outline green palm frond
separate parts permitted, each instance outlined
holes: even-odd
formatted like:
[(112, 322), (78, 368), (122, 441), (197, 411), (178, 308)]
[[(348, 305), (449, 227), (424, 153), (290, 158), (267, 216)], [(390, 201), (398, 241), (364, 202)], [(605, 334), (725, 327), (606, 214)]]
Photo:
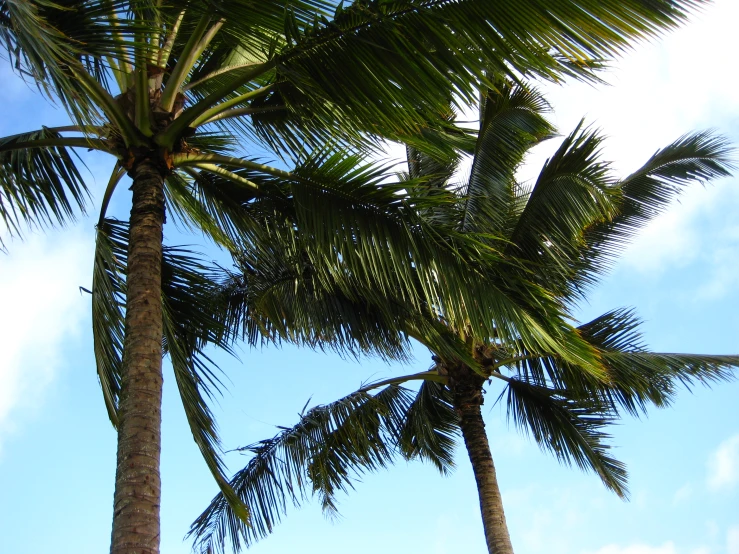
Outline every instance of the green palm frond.
[(617, 213), (612, 183), (607, 171), (607, 165), (598, 159), (599, 149), (602, 139), (595, 131), (581, 129), (582, 122), (564, 141), (552, 157), (545, 163), (522, 211), (515, 219), (515, 225), (510, 236), (509, 254), (530, 264), (538, 281), (558, 295), (566, 296), (576, 292), (570, 280), (573, 265), (577, 262), (584, 229), (608, 220)]
[[(164, 331), (162, 351), (170, 356), (177, 384), (193, 437), (224, 495), (231, 503), (235, 514), (246, 520), (247, 512), (229, 486), (224, 474), (221, 448), (216, 425), (206, 399), (212, 400), (220, 391), (222, 385), (218, 368), (203, 350), (208, 345), (215, 345), (233, 355), (229, 336), (211, 302), (218, 284), (213, 277), (213, 268), (203, 264), (193, 257), (193, 253), (183, 248), (165, 247), (162, 260), (162, 294)], [(118, 421), (118, 401), (121, 381), (128, 237), (128, 223), (105, 218), (98, 227), (93, 288), (93, 332), (98, 373), (110, 418), (115, 426)]]
[(217, 313), (209, 303), (216, 283), (209, 277), (213, 270), (194, 259), (191, 252), (183, 249), (168, 248), (163, 255), (162, 272), (163, 322), (164, 326), (163, 345), (165, 354), (169, 354), (186, 416), (194, 439), (207, 465), (237, 517), (244, 521), (248, 520), (248, 512), (229, 485), (224, 473), (225, 469), (221, 456), (222, 452), (216, 424), (206, 399), (213, 399), (216, 394), (220, 394), (222, 383), (217, 373), (219, 369), (203, 350), (206, 344), (212, 344), (232, 354), (230, 345)]
[[(536, 0), (498, 2), (493, 9), (486, 0), (407, 0), (400, 2), (338, 4), (332, 18), (326, 12), (327, 4), (319, 5), (312, 24), (307, 24), (306, 13), (292, 8), (285, 11), (282, 32), (267, 43), (252, 35), (246, 43), (242, 37), (231, 41), (232, 46), (214, 50), (213, 62), (207, 65), (217, 75), (206, 80), (199, 72), (190, 91), (203, 103), (177, 125), (178, 133), (213, 105), (235, 99), (249, 89), (269, 85), (273, 88), (269, 97), (240, 105), (246, 115), (262, 118), (265, 126), (260, 136), (275, 146), (295, 147), (325, 135), (328, 128), (340, 129), (344, 139), (356, 140), (371, 135), (400, 140), (410, 137), (423, 141), (419, 131), (444, 113), (451, 98), (461, 107), (476, 102), (478, 83), (489, 83), (485, 75), (490, 71), (517, 79), (524, 75), (540, 75), (553, 80), (568, 74), (591, 80), (602, 59), (620, 53), (633, 41), (652, 36), (681, 22), (699, 2), (695, 0), (621, 3), (616, 1), (562, 0), (543, 8)], [(226, 2), (225, 16), (243, 11), (238, 2)], [(222, 124), (246, 131), (251, 125), (225, 119)], [(227, 18), (222, 33), (238, 27)], [(273, 29), (276, 20), (271, 14), (265, 28)], [(251, 33), (251, 25), (234, 32)], [(265, 2), (268, 10), (274, 10), (271, 2)], [(258, 13), (255, 28), (261, 25)], [(244, 47), (257, 42), (257, 48)]]
[(377, 470), (391, 462), (403, 416), (414, 399), (408, 390), (390, 385), (373, 396), (365, 392), (356, 392), (328, 405), (315, 407), (304, 414), (297, 425), (284, 429), (276, 437), (240, 449), (254, 454), (249, 463), (232, 478), (231, 486), (249, 508), (251, 516), (248, 526), (236, 520), (222, 495), (217, 496), (191, 527), (190, 535), (196, 537), (195, 548), (203, 552), (225, 552), (227, 542), (236, 551), (268, 535), (279, 522), (289, 503), (298, 504), (310, 493), (318, 493), (324, 510), (335, 511), (335, 494), (353, 486), (352, 482), (364, 472)]
[(598, 275), (604, 273), (642, 227), (665, 209), (672, 200), (678, 196), (687, 185), (696, 181), (705, 182), (728, 175), (733, 168), (733, 150), (726, 139), (708, 131), (686, 135), (664, 148), (659, 150), (638, 170), (619, 182), (615, 188), (618, 210), (612, 218), (592, 226), (585, 230), (578, 273), (574, 278), (584, 284), (594, 281)]
[(485, 94), (481, 111), (481, 123), (469, 180), (461, 194), (464, 207), (460, 224), (461, 230), (470, 231), (504, 233), (515, 191), (514, 175), (528, 150), (542, 140), (552, 135), (553, 128), (542, 115), (550, 108), (537, 90), (513, 85), (501, 80), (495, 90)]
[(426, 380), (421, 384), (414, 401), (408, 409), (400, 433), (399, 446), (404, 457), (408, 460), (418, 458), (431, 463), (443, 474), (447, 474), (454, 469), (454, 452), (459, 433), (459, 418), (452, 405), (452, 398), (449, 389), (437, 382)]
[(4, 0), (0, 5), (0, 40), (9, 59), (20, 75), (31, 80), (53, 100), (59, 100), (77, 124), (92, 124), (100, 121), (100, 107), (83, 82), (76, 77), (75, 72), (83, 71), (91, 75), (105, 89), (109, 90), (108, 82), (111, 67), (127, 56), (132, 59), (136, 44), (136, 34), (150, 32), (153, 28), (141, 20), (128, 18), (128, 10), (143, 8), (153, 3), (143, 0), (70, 0), (62, 2), (54, 0)]
[[(37, 131), (0, 138), (0, 217), (11, 234), (22, 234), (22, 225), (39, 226), (62, 224), (75, 218), (77, 210), (84, 213), (89, 196), (88, 190), (78, 170), (72, 155), (60, 133), (45, 128)], [(80, 145), (85, 144), (82, 138)]]
[(331, 349), (344, 356), (378, 355), (387, 360), (408, 360), (410, 353), (410, 346), (404, 333), (395, 330), (402, 329), (403, 312), (395, 304), (376, 304), (357, 290), (349, 296), (336, 287), (324, 287), (313, 275), (312, 268), (303, 251), (288, 246), (298, 246), (295, 242), (287, 243), (275, 234), (271, 234), (272, 239), (260, 244), (260, 248), (247, 250), (238, 256), (238, 273), (234, 272), (223, 285), (221, 300), (227, 307), (227, 328), (240, 329), (242, 337), (252, 345), (262, 342), (289, 342), (314, 348)]
[(649, 405), (661, 407), (669, 406), (680, 385), (689, 388), (697, 383), (707, 385), (736, 378), (736, 370), (739, 366), (739, 356), (663, 353), (650, 352), (646, 348), (637, 327), (641, 323), (632, 310), (621, 309), (609, 312), (579, 327), (586, 339), (600, 349), (609, 378), (607, 383), (589, 383), (585, 385), (587, 394), (599, 396), (615, 410), (622, 408), (632, 415), (644, 413)]
[(708, 385), (717, 382), (735, 379), (739, 360), (738, 356), (665, 353), (650, 352), (647, 348), (638, 329), (641, 322), (631, 309), (616, 309), (576, 328), (579, 334), (598, 351), (603, 373), (596, 375), (582, 371), (582, 368), (563, 362), (554, 357), (530, 355), (525, 359), (517, 361), (513, 366), (518, 377), (527, 382), (541, 386), (568, 390), (571, 395), (595, 399), (616, 416), (622, 409), (635, 416), (645, 413), (649, 406), (665, 407), (670, 405), (681, 385), (689, 389), (696, 384)]
[(253, 225), (248, 212), (244, 209), (244, 205), (256, 197), (254, 189), (212, 173), (189, 169), (174, 172), (167, 177), (165, 189), (169, 209), (175, 214), (177, 222), (182, 224), (187, 229), (201, 232), (216, 244), (232, 249), (242, 242), (243, 236)]
[(570, 464), (574, 462), (582, 469), (590, 469), (597, 473), (607, 488), (614, 491), (621, 497), (627, 497), (626, 481), (627, 477), (624, 465), (607, 454), (609, 448), (603, 441), (610, 437), (601, 429), (614, 421), (607, 406), (599, 403), (595, 400), (573, 396), (568, 390), (549, 388), (515, 379), (511, 379), (501, 396), (506, 393), (508, 415), (519, 428), (530, 434), (541, 448), (554, 454), (560, 462)]
[[(468, 328), (486, 339), (496, 332), (501, 340), (508, 341), (521, 338), (534, 344), (556, 344), (550, 335), (555, 329), (547, 328), (545, 320), (534, 320), (532, 314), (521, 308), (520, 297), (534, 305), (547, 304), (546, 294), (534, 284), (518, 279), (507, 279), (503, 268), (506, 264), (494, 247), (494, 241), (487, 235), (485, 243), (473, 234), (462, 234), (452, 227), (445, 228), (419, 215), (429, 208), (453, 202), (453, 198), (442, 195), (420, 197), (411, 195), (412, 203), (403, 201), (413, 183), (383, 183), (383, 175), (372, 166), (358, 167), (353, 157), (335, 156), (305, 165), (294, 172), (301, 179), (291, 186), (296, 225), (303, 240), (310, 242), (309, 256), (319, 279), (326, 283), (335, 283), (349, 295), (358, 282), (363, 291), (375, 291), (376, 295), (395, 298), (409, 309), (418, 309), (442, 316), (453, 329)], [(486, 278), (484, 269), (498, 262), (498, 283)], [(344, 268), (340, 273), (335, 272), (336, 263)]]
[[(313, 93), (346, 112), (350, 110), (357, 121), (370, 122), (384, 129), (403, 125), (391, 112), (392, 106), (403, 105), (406, 121), (415, 116), (409, 111), (415, 106), (431, 106), (440, 114), (452, 91), (471, 104), (476, 99), (477, 89), (469, 84), (485, 79), (484, 72), (492, 69), (499, 73), (537, 75), (554, 78), (559, 74), (574, 72), (582, 76), (590, 60), (619, 52), (631, 40), (645, 37), (682, 20), (695, 2), (632, 2), (627, 6), (620, 2), (560, 1), (543, 6), (534, 1), (498, 2), (493, 9), (487, 1), (408, 0), (400, 2), (374, 3), (357, 2), (337, 12), (332, 20), (324, 22), (300, 35), (290, 33), (294, 44), (278, 56), (278, 72), (305, 93)], [(580, 67), (562, 64), (559, 56), (582, 63)]]
[(252, 516), (249, 527), (236, 520), (222, 495), (218, 495), (192, 526), (189, 535), (196, 538), (195, 548), (203, 552), (225, 552), (228, 543), (236, 551), (268, 535), (284, 514), (289, 502), (297, 506), (311, 494), (318, 494), (323, 509), (331, 514), (336, 512), (335, 496), (338, 491), (346, 492), (362, 474), (386, 467), (398, 453), (408, 460), (418, 458), (432, 462), (443, 474), (453, 467), (454, 436), (458, 434), (456, 414), (449, 404), (449, 393), (440, 384), (425, 381), (417, 393), (396, 385), (391, 385), (372, 395), (363, 389), (329, 404), (315, 407), (302, 414), (300, 422), (293, 427), (284, 428), (276, 437), (239, 449), (253, 454), (246, 467), (235, 474), (230, 484), (250, 509)]
[(118, 403), (121, 385), (124, 330), (124, 318), (126, 287), (125, 278), (127, 259), (127, 228), (125, 224), (116, 220), (107, 219), (100, 222), (97, 227), (92, 290), (92, 319), (93, 341), (97, 371), (108, 415), (114, 427), (118, 426)]

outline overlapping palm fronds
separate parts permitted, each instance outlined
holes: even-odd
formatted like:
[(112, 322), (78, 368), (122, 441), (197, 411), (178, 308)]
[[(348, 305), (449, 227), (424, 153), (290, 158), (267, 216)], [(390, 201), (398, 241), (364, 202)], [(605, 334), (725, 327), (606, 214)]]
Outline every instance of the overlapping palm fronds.
[[(478, 340), (496, 334), (504, 344), (549, 351), (571, 364), (594, 365), (593, 353), (561, 319), (564, 307), (517, 260), (510, 269), (499, 242), (501, 230), (486, 228), (476, 199), (467, 204), (473, 227), (458, 226), (459, 201), (436, 182), (437, 195), (419, 194), (420, 175), (391, 187), (375, 169), (351, 170), (352, 155), (315, 152), (326, 143), (363, 152), (385, 139), (401, 139), (424, 155), (455, 157), (457, 149), (471, 151), (475, 137), (450, 121), (450, 106), (465, 107), (475, 102), (480, 85), (495, 88), (496, 76), (593, 79), (604, 59), (682, 22), (701, 0), (557, 0), (544, 6), (537, 0), (420, 0), (335, 2), (328, 0), (193, 0), (183, 3), (148, 0), (0, 0), (0, 46), (16, 71), (68, 111), (72, 125), (0, 139), (0, 216), (11, 233), (21, 234), (24, 226), (48, 226), (68, 221), (87, 207), (87, 192), (69, 149), (82, 148), (108, 153), (117, 160), (101, 202), (93, 281), (93, 324), (98, 372), (111, 421), (119, 422), (121, 375), (135, 360), (122, 356), (123, 345), (134, 336), (148, 343), (164, 329), (164, 347), (171, 356), (193, 434), (215, 476), (223, 486), (214, 424), (203, 392), (216, 384), (201, 346), (207, 342), (225, 345), (229, 333), (191, 309), (199, 303), (177, 299), (180, 292), (197, 297), (210, 285), (195, 278), (203, 267), (166, 250), (165, 275), (178, 289), (150, 291), (145, 306), (164, 305), (133, 325), (128, 294), (144, 281), (159, 283), (158, 262), (147, 265), (126, 256), (123, 228), (105, 217), (123, 177), (148, 176), (132, 188), (148, 187), (153, 199), (164, 191), (167, 207), (186, 227), (202, 231), (217, 244), (236, 250), (254, 244), (254, 228), (262, 226), (268, 206), (280, 225), (294, 221), (316, 247), (305, 251), (320, 288), (334, 280), (345, 302), (333, 305), (335, 314), (363, 304), (358, 289), (397, 294), (398, 303), (432, 316), (408, 325), (407, 335), (434, 336), (439, 351), (458, 352), (455, 342), (441, 338), (440, 325), (466, 326)], [(407, 340), (377, 332), (371, 340), (357, 318), (344, 324), (344, 344), (366, 351), (376, 341), (385, 355), (401, 356)], [(142, 230), (151, 253), (162, 248), (163, 206), (150, 206), (142, 211), (157, 215), (148, 234), (132, 215), (131, 236)], [(261, 163), (244, 138), (253, 139), (296, 167), (290, 172)], [(513, 160), (526, 141), (543, 139), (544, 128), (530, 128), (531, 137), (503, 139)], [(129, 491), (120, 505), (137, 518), (142, 495)], [(140, 551), (157, 552), (158, 527), (142, 523), (150, 532)], [(129, 539), (116, 530), (114, 552)], [(136, 370), (159, 372), (158, 364), (146, 362)], [(338, 273), (329, 268), (337, 260), (349, 270)], [(471, 187), (475, 195), (487, 189), (478, 182)], [(157, 470), (147, 466), (152, 483), (158, 480)], [(372, 298), (363, 315), (377, 309)], [(302, 318), (306, 327), (321, 320)], [(256, 217), (251, 204), (264, 211)], [(316, 333), (308, 341), (324, 340)], [(343, 232), (326, 232), (333, 225)]]
[[(689, 134), (659, 152), (633, 175), (618, 181), (600, 158), (601, 137), (597, 132), (578, 126), (548, 160), (532, 187), (516, 182), (516, 171), (527, 150), (554, 132), (542, 115), (548, 106), (536, 91), (501, 82), (485, 101), (470, 178), (464, 187), (451, 186), (454, 157), (444, 162), (409, 147), (408, 188), (403, 191), (419, 218), (434, 222), (439, 235), (472, 237), (486, 246), (499, 245), (496, 256), (476, 265), (479, 278), (492, 289), (509, 291), (509, 300), (523, 313), (549, 322), (550, 338), (567, 344), (554, 349), (543, 339), (533, 349), (520, 330), (525, 321), (503, 321), (491, 294), (478, 296), (480, 306), (491, 319), (491, 331), (486, 341), (444, 310), (445, 304), (408, 304), (395, 288), (385, 290), (356, 277), (361, 271), (351, 264), (349, 251), (332, 260), (331, 278), (318, 279), (320, 258), (310, 256), (311, 242), (300, 242), (298, 211), (283, 211), (284, 223), (272, 218), (261, 240), (256, 233), (250, 251), (256, 254), (243, 269), (242, 294), (230, 297), (232, 317), (254, 341), (262, 334), (302, 344), (318, 342), (343, 351), (348, 346), (335, 331), (311, 336), (303, 318), (322, 314), (321, 330), (336, 325), (350, 330), (355, 324), (324, 309), (328, 299), (338, 300), (345, 291), (336, 283), (347, 282), (347, 291), (366, 301), (363, 316), (375, 326), (391, 324), (398, 336), (411, 336), (434, 351), (436, 363), (432, 370), (379, 383), (394, 386), (412, 379), (424, 380), (418, 395), (399, 417), (406, 422), (396, 435), (378, 437), (378, 445), (395, 445), (400, 455), (428, 459), (444, 473), (451, 465), (450, 451), (460, 424), (454, 396), (457, 364), (467, 365), (485, 378), (501, 381), (509, 419), (562, 462), (594, 471), (608, 488), (627, 497), (625, 465), (612, 457), (605, 428), (623, 413), (638, 414), (650, 406), (667, 406), (680, 385), (708, 384), (733, 378), (739, 356), (652, 353), (644, 346), (633, 310), (615, 310), (575, 328), (569, 321), (573, 305), (606, 270), (620, 248), (686, 184), (725, 176), (731, 167), (726, 141), (709, 133)], [(269, 485), (246, 470), (239, 472), (237, 492), (247, 505), (259, 504), (258, 533), (242, 525), (231, 514), (219, 496), (190, 528), (198, 548), (205, 552), (237, 549), (269, 533), (287, 507), (286, 497), (274, 497), (281, 484), (293, 492), (297, 478), (270, 473)], [(385, 466), (374, 462), (355, 468), (352, 441), (340, 445), (332, 438), (316, 438), (309, 447), (294, 446), (307, 460), (335, 454), (353, 462), (332, 474), (348, 487), (360, 472)], [(282, 272), (289, 264), (265, 254), (269, 248), (291, 253), (296, 263), (286, 282), (299, 294), (277, 294), (270, 298), (269, 310), (262, 310), (258, 283), (263, 276)], [(286, 436), (310, 423), (311, 411), (294, 427), (275, 438), (281, 450), (270, 451), (270, 464), (283, 464), (297, 456)], [(515, 295), (516, 283), (536, 284), (549, 297), (538, 305), (525, 294)], [(342, 234), (345, 220), (328, 219), (322, 232)], [(263, 450), (255, 450), (247, 469), (265, 462)], [(301, 474), (300, 491), (311, 490), (309, 471)], [(510, 340), (494, 332), (508, 323)], [(394, 313), (392, 320), (372, 317), (372, 313)], [(417, 271), (408, 281), (421, 287)], [(330, 413), (332, 404), (314, 409)], [(363, 398), (369, 388), (353, 393)], [(299, 305), (300, 317), (291, 308)]]

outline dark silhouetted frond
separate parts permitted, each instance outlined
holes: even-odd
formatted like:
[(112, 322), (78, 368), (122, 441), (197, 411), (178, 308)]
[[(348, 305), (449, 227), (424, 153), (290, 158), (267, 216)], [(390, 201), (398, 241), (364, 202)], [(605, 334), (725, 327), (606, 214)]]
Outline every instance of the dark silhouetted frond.
[(508, 382), (507, 393), (508, 415), (518, 427), (530, 434), (542, 449), (550, 451), (562, 462), (569, 464), (574, 461), (580, 468), (591, 469), (597, 473), (605, 485), (622, 497), (627, 496), (626, 481), (627, 475), (624, 465), (608, 455), (609, 447), (602, 442), (610, 437), (601, 429), (614, 421), (606, 405), (600, 404), (596, 401), (574, 396), (567, 390), (549, 388), (514, 379)]

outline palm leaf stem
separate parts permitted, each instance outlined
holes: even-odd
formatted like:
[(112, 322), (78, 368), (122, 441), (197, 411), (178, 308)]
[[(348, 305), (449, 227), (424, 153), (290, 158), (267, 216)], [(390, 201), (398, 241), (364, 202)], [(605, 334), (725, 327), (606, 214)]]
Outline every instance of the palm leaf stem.
[(115, 59), (113, 57), (107, 56), (106, 60), (110, 67), (115, 80), (121, 93), (124, 93), (128, 88), (126, 76)]
[(282, 170), (263, 164), (240, 158), (226, 156), (214, 154), (205, 154), (184, 153), (180, 154), (173, 154), (172, 159), (173, 167), (184, 166), (194, 166), (204, 163), (212, 163), (241, 168), (256, 170), (273, 176), (291, 180), (297, 178), (293, 173)]
[(249, 62), (251, 63), (240, 64), (229, 66), (215, 70), (196, 80), (197, 81), (192, 81), (183, 87), (183, 91), (187, 91), (211, 79), (233, 71), (238, 71), (243, 70), (249, 67), (260, 65), (263, 62)]
[(199, 124), (202, 125), (212, 123), (216, 121), (239, 117), (246, 115), (251, 115), (274, 112), (286, 110), (288, 108), (284, 106), (274, 106), (270, 107), (265, 107), (253, 108), (249, 107), (245, 108), (236, 108), (225, 111)]
[(161, 68), (165, 68), (166, 67), (182, 22), (186, 13), (186, 10), (182, 10), (179, 14), (168, 33), (163, 46), (158, 53), (156, 65)]
[(135, 124), (139, 131), (145, 136), (149, 137), (153, 135), (150, 117), (149, 80), (144, 54), (142, 54), (138, 60), (139, 64), (135, 71)]
[(194, 167), (218, 175), (238, 184), (244, 185), (252, 189), (259, 190), (259, 186), (255, 183), (217, 165), (201, 163), (202, 164), (194, 164)]
[(91, 139), (84, 137), (56, 137), (27, 141), (7, 143), (0, 146), (0, 152), (38, 148), (59, 147), (85, 148), (104, 152), (116, 155), (109, 146), (108, 142), (103, 139)]
[(217, 105), (204, 112), (199, 118), (192, 122), (191, 126), (196, 127), (214, 118), (231, 108), (248, 100), (257, 98), (266, 94), (274, 88), (274, 83), (266, 86), (247, 92)]
[(430, 370), (424, 372), (401, 376), (371, 383), (359, 389), (357, 392), (367, 392), (374, 389), (389, 385), (401, 384), (406, 382), (415, 380), (432, 381), (444, 384), (448, 383), (448, 377), (440, 374), (435, 370)]
[(121, 34), (118, 30), (120, 26), (117, 13), (114, 5), (111, 0), (105, 0), (105, 3), (110, 12), (110, 17), (109, 21), (112, 28), (113, 29), (112, 34), (118, 47), (117, 55), (120, 62), (119, 69), (124, 75), (126, 80), (126, 84), (122, 90), (122, 92), (130, 86), (130, 81), (133, 74), (133, 64), (126, 49), (122, 47)]
[(82, 85), (88, 92), (96, 104), (117, 128), (125, 142), (126, 146), (135, 146), (141, 144), (141, 137), (139, 132), (115, 100), (95, 78), (82, 67), (69, 66), (72, 72)]
[(101, 226), (104, 222), (108, 206), (116, 187), (122, 178), (126, 175), (127, 171), (122, 165), (120, 161), (118, 161), (113, 169), (102, 200), (98, 225)]
[(213, 18), (212, 13), (206, 13), (201, 18), (196, 28), (183, 49), (162, 94), (161, 105), (167, 111), (172, 111), (177, 95), (188, 75), (202, 53), (223, 25), (225, 20), (221, 19), (209, 27)]
[(502, 360), (491, 365), (489, 368), (493, 370), (516, 363), (516, 362), (539, 358), (542, 356), (536, 355), (523, 355)]
[(166, 147), (171, 147), (179, 136), (196, 120), (205, 112), (218, 103), (235, 90), (252, 80), (268, 72), (274, 68), (277, 62), (273, 60), (255, 65), (253, 70), (239, 75), (227, 81), (202, 100), (184, 111), (182, 115), (174, 120), (157, 138), (157, 143)]

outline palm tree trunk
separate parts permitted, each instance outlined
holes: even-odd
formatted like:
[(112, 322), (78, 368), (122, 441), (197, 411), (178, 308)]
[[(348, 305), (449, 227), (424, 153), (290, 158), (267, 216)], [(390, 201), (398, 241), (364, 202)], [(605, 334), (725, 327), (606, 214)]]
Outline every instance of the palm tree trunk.
[(164, 209), (163, 176), (155, 161), (145, 159), (136, 163), (131, 173), (133, 178), (133, 203), (131, 212), (128, 261), (126, 313), (122, 387), (119, 410), (118, 442), (111, 549), (111, 554), (158, 554), (160, 537), (159, 519), (161, 488), (160, 473), (162, 377), (162, 337), (161, 270)]
[(483, 401), (482, 389), (484, 379), (465, 366), (449, 372), (455, 407), (460, 417), (460, 426), (476, 480), (485, 536), (489, 554), (514, 554), (505, 518), (501, 495), (498, 485), (496, 474), (481, 412)]

